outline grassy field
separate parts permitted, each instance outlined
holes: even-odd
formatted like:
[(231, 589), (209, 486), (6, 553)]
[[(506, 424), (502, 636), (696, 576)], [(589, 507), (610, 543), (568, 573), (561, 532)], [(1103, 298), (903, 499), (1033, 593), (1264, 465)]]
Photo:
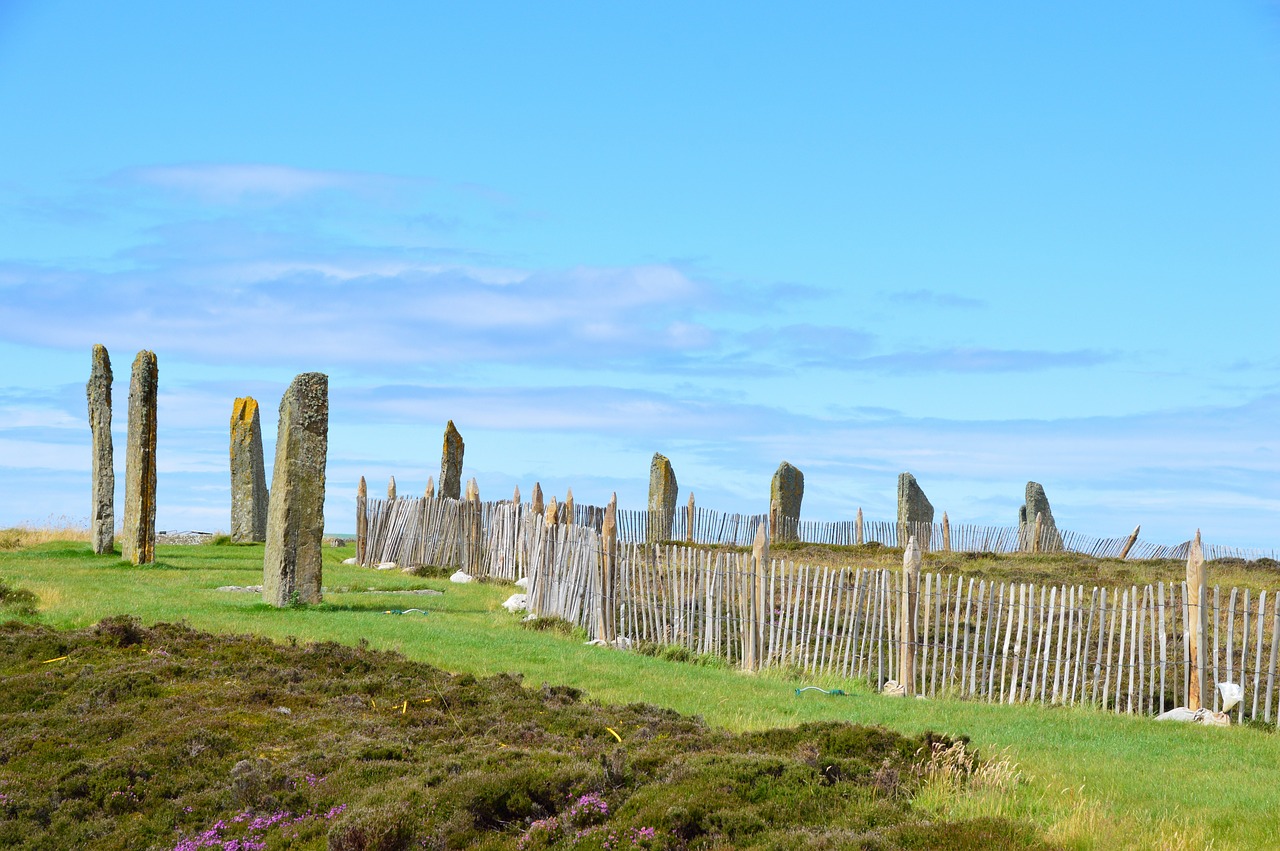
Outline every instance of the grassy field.
[[(846, 698), (794, 694), (799, 682), (776, 672), (750, 676), (715, 665), (696, 665), (584, 646), (580, 638), (527, 629), (499, 606), (512, 589), (495, 585), (456, 586), (444, 580), (341, 566), (351, 548), (325, 550), (326, 603), (311, 610), (277, 610), (261, 605), (256, 595), (216, 591), (219, 586), (259, 583), (262, 548), (237, 546), (161, 547), (157, 565), (137, 569), (109, 556), (93, 556), (86, 545), (52, 543), (0, 554), (0, 582), (35, 593), (39, 612), (21, 619), (64, 629), (85, 627), (109, 616), (128, 612), (146, 624), (181, 621), (195, 628), (220, 633), (257, 633), (279, 641), (331, 641), (394, 651), (450, 671), (485, 675), (519, 671), (526, 685), (567, 684), (604, 703), (652, 702), (735, 732), (812, 722), (845, 721), (881, 725), (914, 738), (931, 729), (969, 738), (981, 753), (1016, 764), (1020, 777), (990, 784), (952, 783), (943, 774), (914, 792), (914, 808), (945, 820), (992, 816), (1033, 823), (1045, 841), (1065, 847), (1204, 848), (1268, 848), (1280, 832), (1280, 786), (1273, 778), (1280, 761), (1280, 735), (1256, 728), (1207, 729), (1061, 707), (999, 706), (952, 700), (913, 701), (880, 697), (853, 683), (825, 679), (814, 683), (851, 692)], [(1062, 571), (1071, 565), (1003, 557), (989, 561), (1003, 571)], [(1264, 572), (1243, 568), (1240, 573), (1269, 588)], [(426, 608), (427, 616), (386, 614), (391, 609)], [(409, 595), (407, 589), (444, 590), (440, 596)], [(1064, 577), (1093, 584), (1089, 576)]]

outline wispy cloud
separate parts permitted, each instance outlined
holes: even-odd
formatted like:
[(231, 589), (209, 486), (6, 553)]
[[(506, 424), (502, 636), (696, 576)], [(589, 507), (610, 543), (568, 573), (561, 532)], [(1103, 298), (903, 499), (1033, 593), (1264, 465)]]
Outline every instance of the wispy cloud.
[(1063, 352), (1032, 350), (955, 347), (929, 350), (899, 352), (848, 360), (841, 363), (845, 368), (871, 370), (897, 374), (920, 373), (986, 373), (1038, 371), (1052, 369), (1089, 367), (1115, 360), (1117, 355), (1103, 351), (1083, 349)]
[(986, 302), (980, 299), (926, 289), (915, 289), (917, 290), (891, 292), (886, 295), (890, 301), (901, 304), (963, 309), (978, 309), (986, 306)]
[(350, 191), (386, 190), (404, 181), (384, 175), (347, 171), (316, 170), (269, 164), (185, 164), (141, 167), (124, 171), (117, 176), (117, 180), (137, 183), (194, 196), (205, 202), (223, 204), (251, 201), (290, 199), (324, 190), (338, 189)]

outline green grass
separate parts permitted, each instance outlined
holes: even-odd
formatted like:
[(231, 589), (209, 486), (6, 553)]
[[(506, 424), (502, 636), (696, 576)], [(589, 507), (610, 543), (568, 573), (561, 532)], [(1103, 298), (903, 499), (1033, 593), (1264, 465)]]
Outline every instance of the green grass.
[[(1280, 831), (1280, 786), (1273, 777), (1280, 760), (1280, 735), (1257, 728), (1208, 729), (1061, 707), (1007, 706), (943, 699), (924, 701), (883, 698), (854, 683), (828, 678), (812, 682), (849, 691), (849, 697), (795, 696), (796, 681), (774, 671), (752, 676), (714, 665), (699, 665), (590, 647), (555, 632), (526, 630), (499, 606), (511, 588), (484, 584), (458, 586), (439, 578), (423, 578), (340, 565), (352, 548), (325, 550), (326, 603), (309, 611), (264, 607), (255, 595), (217, 592), (216, 587), (260, 582), (261, 547), (161, 547), (157, 565), (137, 569), (111, 557), (93, 556), (84, 544), (50, 544), (0, 555), (0, 582), (36, 593), (41, 614), (25, 618), (64, 629), (85, 627), (113, 614), (130, 613), (147, 623), (181, 620), (195, 628), (224, 633), (254, 632), (277, 640), (330, 641), (396, 651), (451, 671), (485, 676), (510, 671), (522, 672), (526, 684), (568, 684), (605, 703), (651, 702), (737, 732), (836, 720), (878, 724), (913, 737), (932, 729), (969, 737), (984, 755), (1006, 755), (1023, 772), (1020, 781), (954, 788), (942, 776), (918, 792), (916, 806), (943, 818), (999, 817), (1034, 822), (1048, 841), (1067, 847), (1267, 847)], [(408, 596), (397, 591), (427, 587), (445, 591), (442, 596)], [(382, 614), (388, 609), (427, 608), (428, 616)]]

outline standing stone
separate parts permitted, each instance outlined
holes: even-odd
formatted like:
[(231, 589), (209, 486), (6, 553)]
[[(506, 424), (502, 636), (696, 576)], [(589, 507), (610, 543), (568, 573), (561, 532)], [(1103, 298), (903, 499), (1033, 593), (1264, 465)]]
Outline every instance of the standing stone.
[[(1020, 548), (1024, 551), (1061, 551), (1063, 547), (1062, 538), (1056, 527), (1045, 491), (1041, 484), (1031, 481), (1026, 484), (1024, 504), (1019, 508), (1019, 528)], [(1041, 529), (1037, 546), (1034, 531), (1037, 515), (1041, 516)]]
[(439, 490), (439, 497), (457, 500), (461, 498), (461, 474), (463, 465), (464, 443), (452, 420), (448, 420), (444, 435)]
[(158, 378), (157, 358), (153, 352), (145, 350), (138, 353), (133, 363), (129, 399), (128, 435), (126, 457), (125, 507), (121, 556), (134, 564), (152, 563), (155, 559), (156, 471), (156, 409)]
[(105, 347), (99, 344), (93, 347), (91, 375), (86, 388), (89, 420), (92, 438), (91, 529), (93, 551), (98, 554), (109, 553), (113, 551), (115, 526), (114, 507), (114, 492), (113, 445), (111, 432), (112, 404), (111, 392), (113, 377), (108, 353)]
[(910, 537), (914, 535), (923, 550), (928, 551), (931, 534), (931, 527), (935, 510), (912, 474), (904, 471), (898, 478), (898, 512), (897, 521), (900, 545), (905, 547)]
[(434, 499), (436, 496), (436, 491), (434, 477), (429, 476), (427, 484), (424, 493), (425, 499)]
[(231, 537), (234, 542), (265, 542), (268, 510), (268, 491), (266, 482), (259, 410), (259, 404), (251, 397), (235, 398), (230, 424), (231, 524)]
[(670, 540), (678, 492), (677, 481), (670, 461), (660, 453), (655, 453), (651, 462), (648, 504), (648, 537), (650, 541)]
[(802, 472), (787, 461), (783, 461), (776, 470), (771, 483), (770, 505), (776, 505), (777, 519), (772, 525), (772, 541), (792, 541), (798, 539), (797, 526), (799, 521), (804, 487), (804, 477)]
[(389, 479), (387, 490), (387, 501), (393, 501), (397, 499), (397, 489), (394, 474)]
[(534, 515), (541, 516), (544, 510), (544, 496), (539, 482), (536, 481), (532, 493), (530, 510)]
[(306, 373), (296, 376), (280, 402), (279, 418), (264, 560), (263, 601), (278, 607), (320, 602), (322, 583), (322, 549), (328, 421), (328, 377), (321, 373)]

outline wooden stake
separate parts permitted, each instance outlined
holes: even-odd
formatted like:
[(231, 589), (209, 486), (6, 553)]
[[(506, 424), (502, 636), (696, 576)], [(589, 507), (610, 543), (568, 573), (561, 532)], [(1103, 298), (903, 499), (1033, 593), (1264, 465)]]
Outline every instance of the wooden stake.
[(860, 545), (865, 544), (864, 537), (864, 530), (863, 513), (860, 506), (857, 512), (855, 523), (855, 544)]
[(1203, 708), (1205, 686), (1206, 588), (1206, 575), (1200, 531), (1198, 529), (1191, 545), (1186, 568), (1187, 595), (1189, 615), (1189, 626), (1187, 632), (1189, 643), (1188, 661), (1190, 668), (1190, 680), (1187, 706), (1193, 710)]
[(951, 530), (948, 515), (944, 510), (942, 521), (942, 530), (943, 552), (951, 552)]
[(900, 634), (899, 682), (905, 687), (907, 696), (912, 696), (916, 693), (915, 680), (916, 640), (916, 611), (918, 599), (918, 582), (922, 557), (919, 544), (912, 535), (904, 552), (900, 610)]
[(1136, 542), (1140, 531), (1140, 525), (1137, 525), (1125, 543), (1119, 556), (1121, 560), (1127, 558), (1129, 552)]

